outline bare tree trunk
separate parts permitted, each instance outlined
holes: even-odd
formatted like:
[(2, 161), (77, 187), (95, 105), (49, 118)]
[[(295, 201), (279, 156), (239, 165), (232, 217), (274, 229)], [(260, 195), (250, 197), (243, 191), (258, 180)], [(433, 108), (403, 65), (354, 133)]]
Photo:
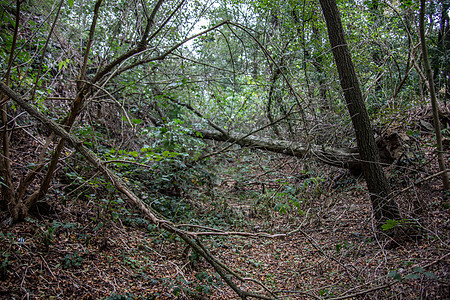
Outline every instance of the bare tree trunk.
[[(420, 15), (419, 19), (420, 23), (420, 29), (419, 27), (422, 50), (422, 56), (426, 75), (428, 83), (432, 107), (433, 115), (433, 120), (436, 137), (438, 156), (438, 161), (439, 167), (441, 172), (446, 170), (446, 165), (444, 159), (441, 133), (439, 117), (438, 104), (436, 97), (434, 84), (433, 79), (432, 72), (428, 58), (428, 54), (425, 37), (424, 21), (425, 7), (425, 0), (421, 0)], [(443, 172), (441, 177), (443, 182), (444, 195), (450, 190), (450, 186), (449, 181), (448, 172)]]
[(341, 84), (355, 131), (362, 165), (363, 173), (369, 191), (375, 217), (378, 225), (381, 225), (389, 219), (400, 219), (400, 215), (398, 207), (391, 197), (391, 190), (388, 182), (379, 163), (380, 160), (369, 118), (364, 102), (352, 60), (350, 52), (346, 43), (343, 27), (337, 6), (336, 0), (320, 0), (321, 5), (327, 26), (331, 47), (338, 71)]
[[(281, 73), (280, 69), (275, 67), (274, 73), (271, 79), (271, 83), (268, 96), (267, 107), (267, 116), (269, 120), (269, 122), (273, 124), (272, 128), (274, 132), (277, 137), (281, 137), (280, 131), (279, 130), (277, 124), (274, 123), (274, 119), (272, 115), (272, 102), (276, 96), (277, 98), (275, 88), (276, 90), (276, 82), (278, 78)], [(282, 65), (283, 64), (282, 59), (280, 65)]]

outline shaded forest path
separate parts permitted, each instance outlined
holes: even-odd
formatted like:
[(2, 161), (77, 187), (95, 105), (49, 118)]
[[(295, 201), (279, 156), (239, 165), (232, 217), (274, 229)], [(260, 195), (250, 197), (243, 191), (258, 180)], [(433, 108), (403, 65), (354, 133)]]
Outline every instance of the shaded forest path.
[[(320, 168), (312, 163), (309, 170), (302, 170), (295, 159), (256, 151), (238, 150), (213, 163), (220, 177), (212, 178), (210, 183), (186, 194), (183, 201), (191, 208), (190, 223), (233, 231), (288, 233), (284, 238), (213, 237), (203, 239), (212, 253), (243, 277), (250, 277), (259, 282), (247, 281), (242, 287), (262, 292), (267, 288), (283, 299), (314, 299), (357, 296), (362, 299), (384, 299), (394, 295), (397, 299), (411, 299), (423, 297), (444, 299), (449, 291), (445, 279), (449, 272), (448, 247), (449, 217), (448, 210), (439, 209), (439, 179), (423, 183), (414, 193), (410, 190), (397, 197), (401, 207), (412, 206), (425, 212), (415, 220), (416, 237), (395, 241), (374, 235), (370, 206), (363, 181), (331, 168)], [(27, 297), (34, 299), (202, 299), (235, 299), (236, 295), (221, 280), (208, 264), (183, 245), (177, 237), (159, 231), (132, 208), (123, 205), (119, 197), (114, 201), (97, 201), (88, 197), (66, 197), (56, 188), (49, 199), (49, 205), (41, 205), (27, 221), (8, 228), (3, 226), (0, 242), (3, 258), (0, 286), (0, 299), (16, 299)], [(396, 177), (399, 187), (406, 178)]]

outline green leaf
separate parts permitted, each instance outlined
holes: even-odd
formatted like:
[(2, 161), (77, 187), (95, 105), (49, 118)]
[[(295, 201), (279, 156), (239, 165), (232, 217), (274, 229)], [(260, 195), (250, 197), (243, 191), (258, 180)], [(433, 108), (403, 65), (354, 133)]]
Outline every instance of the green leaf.
[(172, 293), (176, 296), (181, 292), (181, 290), (178, 286), (174, 288)]
[(388, 275), (388, 277), (390, 277), (396, 279), (396, 280), (401, 281), (402, 279), (402, 278), (401, 274), (396, 271), (390, 271)]
[(102, 222), (98, 223), (97, 226), (92, 230), (96, 231), (102, 228), (104, 225)]
[(206, 286), (203, 286), (202, 292), (205, 294), (209, 294), (211, 292), (211, 288), (210, 287), (205, 285)]
[(399, 221), (395, 220), (387, 220), (385, 224), (382, 225), (382, 229), (385, 230), (389, 230), (393, 228), (399, 224)]
[(175, 152), (170, 152), (172, 153), (168, 156), (171, 157), (175, 157), (179, 155), (179, 153)]
[(58, 64), (58, 71), (59, 71), (63, 68), (64, 64), (63, 60), (62, 62), (61, 60)]
[(413, 1), (411, 0), (400, 0), (400, 7), (405, 8), (403, 9), (410, 8), (412, 5), (413, 7)]
[(423, 273), (426, 277), (433, 279), (434, 279), (438, 278), (431, 272), (427, 271)]
[(414, 272), (419, 273), (423, 273), (424, 271), (425, 270), (421, 267), (415, 267), (413, 268)]
[(74, 0), (68, 0), (69, 7), (71, 8), (73, 6), (74, 2)]
[(145, 146), (139, 150), (141, 150), (141, 152), (146, 153), (153, 153), (152, 149), (147, 146)]
[(420, 278), (420, 275), (415, 273), (411, 273), (413, 274), (409, 274), (404, 277), (404, 279), (416, 279)]
[(134, 118), (130, 121), (134, 124), (137, 124), (138, 125), (142, 123), (144, 121), (140, 119), (136, 119)]
[(207, 273), (203, 271), (204, 272), (197, 273), (195, 276), (198, 280), (202, 280), (208, 277), (208, 273)]
[(130, 151), (129, 154), (130, 155), (136, 158), (138, 157), (139, 153), (136, 151)]

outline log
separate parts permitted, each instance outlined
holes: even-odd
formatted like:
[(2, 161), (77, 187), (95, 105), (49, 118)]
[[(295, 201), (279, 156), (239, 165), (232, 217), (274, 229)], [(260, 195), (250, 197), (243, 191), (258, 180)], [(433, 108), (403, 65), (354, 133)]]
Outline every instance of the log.
[(358, 173), (361, 169), (361, 164), (357, 148), (336, 148), (319, 145), (308, 145), (291, 141), (274, 139), (261, 137), (254, 135), (250, 135), (234, 132), (230, 132), (226, 134), (216, 131), (201, 129), (199, 130), (195, 130), (195, 133), (200, 133), (200, 135), (196, 134), (194, 136), (212, 140), (233, 143), (241, 146), (279, 153), (300, 158), (310, 157), (318, 161), (332, 166), (349, 169), (353, 172)]

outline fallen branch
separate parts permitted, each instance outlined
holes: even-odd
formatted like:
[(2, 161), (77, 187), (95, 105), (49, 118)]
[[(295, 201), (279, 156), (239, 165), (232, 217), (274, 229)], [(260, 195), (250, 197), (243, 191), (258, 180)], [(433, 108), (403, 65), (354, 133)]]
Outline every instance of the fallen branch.
[(341, 300), (346, 299), (353, 298), (373, 292), (378, 290), (387, 288), (400, 282), (398, 281), (390, 283), (380, 286), (376, 287), (366, 290), (349, 295), (339, 297), (331, 298), (328, 299), (332, 300)]
[(441, 175), (446, 172), (450, 172), (450, 169), (445, 169), (447, 170), (444, 170), (417, 181), (413, 184), (399, 191), (398, 194), (401, 194), (410, 189), (418, 185), (419, 184), (424, 182)]
[[(224, 133), (220, 132), (202, 129), (194, 130), (202, 135), (200, 136), (205, 139), (209, 139), (237, 144), (243, 147), (247, 147), (259, 149), (288, 155), (303, 158), (307, 155), (311, 155), (312, 158), (329, 165), (354, 170), (361, 170), (361, 163), (358, 152), (356, 148), (334, 148), (316, 145), (307, 145), (300, 143), (284, 140), (280, 140), (260, 137), (253, 135), (249, 135), (233, 132)], [(194, 137), (199, 137), (196, 133)]]

